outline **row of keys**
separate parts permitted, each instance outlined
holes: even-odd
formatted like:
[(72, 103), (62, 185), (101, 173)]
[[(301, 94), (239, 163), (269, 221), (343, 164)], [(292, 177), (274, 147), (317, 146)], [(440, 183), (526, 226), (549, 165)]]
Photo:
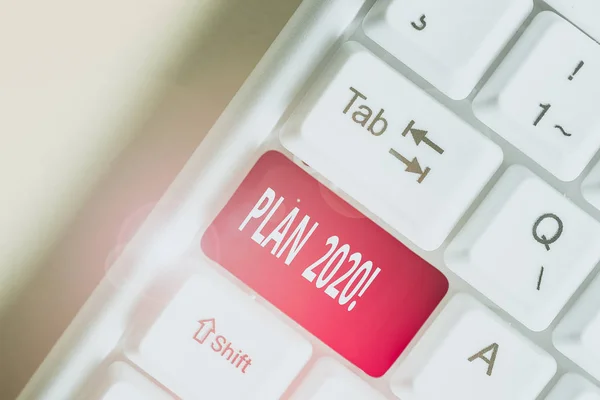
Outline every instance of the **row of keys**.
[[(366, 382), (333, 359), (327, 358), (321, 358), (311, 369), (298, 388), (291, 396), (289, 400), (387, 400), (384, 396), (370, 386)], [(108, 373), (100, 382), (91, 384), (83, 394), (85, 399), (94, 400), (175, 400), (176, 398), (151, 381), (133, 367), (124, 362), (118, 362), (108, 367)], [(189, 397), (194, 399), (231, 400), (227, 391), (216, 394), (203, 394), (207, 397)], [(246, 393), (243, 398), (253, 398), (268, 399), (255, 396), (251, 393)], [(202, 385), (205, 380), (200, 377), (198, 385)]]
[[(148, 327), (133, 320), (133, 341), (128, 341), (127, 356), (143, 373), (125, 362), (118, 362), (110, 366), (107, 373), (83, 394), (85, 398), (106, 400), (139, 399), (166, 400), (174, 398), (170, 392), (183, 399), (205, 398), (216, 399), (242, 398), (267, 400), (280, 398), (298, 376), (311, 356), (311, 344), (219, 274), (203, 266), (175, 292)], [(459, 294), (452, 298), (405, 359), (391, 375), (390, 390), (399, 398), (405, 400), (433, 400), (443, 398), (480, 399), (483, 392), (489, 400), (535, 400), (557, 371), (554, 359), (469, 295)], [(334, 359), (320, 358), (309, 370), (291, 396), (291, 400), (383, 400), (387, 398)], [(566, 376), (554, 390), (551, 399), (595, 400), (599, 390), (578, 377)], [(597, 287), (592, 292), (599, 299)], [(163, 389), (149, 379), (164, 385)], [(209, 313), (211, 319), (201, 319)]]
[[(286, 147), (423, 249), (432, 250), (440, 245), (472, 200), (496, 169), (500, 161), (500, 150), (444, 109), (385, 64), (354, 42), (345, 46), (314, 86), (284, 130), (281, 140)], [(595, 135), (595, 113), (592, 100), (600, 90), (600, 75), (593, 74), (595, 61), (600, 61), (599, 47), (570, 24), (550, 12), (538, 16), (521, 41), (475, 101), (475, 111), (481, 118), (549, 169), (566, 179), (575, 178), (590, 160), (600, 143), (600, 135)], [(549, 56), (557, 40), (572, 41), (578, 45), (566, 45), (574, 59), (585, 53), (592, 72), (581, 71), (561, 81), (560, 75), (566, 64), (557, 62), (545, 67), (540, 66)], [(565, 103), (560, 108), (572, 123), (582, 127), (576, 138), (569, 132), (564, 133), (544, 119), (551, 116), (548, 107), (532, 98), (544, 89), (551, 104)], [(600, 178), (584, 184), (584, 195), (600, 208)], [(536, 107), (542, 104), (533, 122), (529, 122), (524, 101), (528, 101)], [(579, 102), (584, 104), (574, 112), (565, 107)], [(524, 134), (517, 125), (527, 127), (533, 134)], [(553, 84), (546, 84), (543, 77), (551, 74)], [(528, 49), (530, 56), (525, 58), (520, 48)], [(537, 89), (531, 90), (529, 86), (534, 83)], [(322, 151), (343, 148), (343, 151)], [(546, 140), (550, 146), (540, 146)]]
[[(146, 373), (180, 398), (186, 399), (197, 398), (226, 399), (242, 398), (267, 400), (280, 398), (304, 367), (313, 353), (310, 343), (218, 273), (206, 267), (201, 267), (168, 298), (149, 325), (134, 320), (125, 355)], [(479, 390), (494, 388), (507, 396), (497, 398), (530, 399), (543, 388), (554, 373), (555, 365), (552, 359), (509, 327), (492, 313), (469, 297), (460, 294), (453, 299), (392, 378), (392, 391), (403, 399), (437, 399), (440, 393), (452, 394), (451, 398), (476, 399)], [(317, 362), (292, 399), (343, 399), (385, 399), (361, 379), (333, 360), (325, 359)], [(148, 382), (144, 376), (123, 362), (112, 365), (99, 390), (92, 391), (102, 400), (131, 399), (170, 399), (168, 392)], [(539, 381), (520, 373), (528, 368), (539, 372)], [(144, 298), (142, 306), (148, 316), (147, 306), (156, 307), (156, 303)], [(416, 371), (413, 360), (426, 364)], [(508, 396), (514, 391), (522, 393), (523, 397)], [(414, 377), (414, 383), (406, 384), (407, 377)], [(88, 392), (87, 398), (97, 397)], [(439, 385), (429, 385), (433, 380)]]
[[(254, 290), (344, 357), (370, 375), (379, 377), (389, 369), (446, 293), (447, 283), (442, 275), (331, 192), (281, 153), (269, 152), (263, 155), (207, 230), (202, 240), (202, 247), (206, 255), (231, 272)], [(546, 329), (600, 260), (600, 224), (523, 166), (512, 166), (505, 173), (463, 229), (447, 249), (444, 260), (452, 270), (532, 330), (539, 331)], [(340, 301), (347, 289), (340, 290), (344, 284), (354, 288), (351, 292), (361, 296)], [(364, 274), (357, 272), (361, 262), (366, 267)], [(303, 223), (295, 224), (296, 216), (302, 216)], [(297, 248), (285, 253), (294, 241)], [(359, 251), (349, 257), (352, 249)]]
[[(467, 97), (508, 42), (516, 33), (533, 9), (533, 0), (489, 0), (484, 3), (477, 0), (454, 0), (451, 5), (443, 0), (379, 0), (364, 20), (364, 30), (367, 35), (451, 98), (462, 99)], [(597, 23), (597, 17), (600, 13), (600, 4), (595, 0), (544, 0), (552, 7), (591, 36), (600, 41), (600, 29)], [(570, 48), (561, 46), (561, 60), (565, 59), (563, 51)], [(558, 58), (552, 57), (547, 61), (556, 62)], [(565, 42), (555, 42), (555, 48)], [(581, 39), (568, 44), (578, 43)]]
[[(125, 342), (125, 356), (146, 373), (178, 397), (184, 399), (238, 399), (274, 400), (280, 398), (296, 378), (312, 356), (312, 345), (298, 333), (217, 272), (205, 266), (198, 266), (193, 275), (187, 278), (173, 290), (171, 283), (162, 282), (158, 291), (166, 300), (163, 304), (151, 293), (140, 302), (141, 315), (134, 318), (128, 338)], [(292, 399), (305, 400), (343, 399), (348, 400), (372, 400), (385, 399), (361, 379), (334, 360), (321, 358), (311, 369)], [(112, 365), (96, 385), (83, 394), (84, 398), (108, 400), (171, 399), (172, 395), (148, 381), (142, 374), (122, 361)], [(153, 316), (152, 321), (146, 322), (149, 315)]]
[[(565, 181), (571, 181), (578, 177), (600, 147), (600, 116), (596, 111), (596, 102), (600, 93), (600, 45), (553, 12), (542, 12), (535, 19), (474, 100), (473, 109), (479, 119), (558, 178)], [(460, 0), (449, 3), (443, 0), (379, 0), (364, 21), (364, 30), (368, 36), (451, 98), (462, 99), (468, 96), (492, 63), (532, 11), (533, 3), (529, 0)], [(595, 17), (600, 14), (600, 6), (596, 0), (549, 0), (550, 4), (569, 18), (596, 33), (600, 37)], [(363, 84), (362, 90), (368, 94), (368, 84)]]
[[(354, 374), (334, 360), (326, 358), (319, 360), (311, 370), (300, 386), (289, 399), (291, 400), (385, 400), (386, 398)], [(93, 386), (84, 395), (87, 400), (174, 400), (175, 398), (153, 383), (132, 367), (122, 361), (109, 366), (109, 375), (101, 382)], [(573, 374), (564, 375), (545, 400), (600, 400), (600, 390), (580, 376)], [(490, 390), (488, 387), (475, 389)], [(530, 396), (525, 398), (534, 399)]]
[[(325, 358), (319, 360), (304, 379), (301, 385), (291, 396), (289, 400), (385, 400), (386, 398), (353, 373), (332, 359)], [(107, 376), (99, 383), (92, 386), (83, 394), (86, 399), (95, 400), (174, 400), (175, 398), (149, 380), (131, 366), (123, 362), (117, 362), (109, 367)], [(600, 390), (579, 375), (570, 373), (563, 376), (546, 398), (546, 400), (600, 400)], [(491, 390), (487, 387), (474, 387), (473, 390), (483, 390), (486, 394)], [(534, 399), (531, 395), (527, 397), (518, 397), (514, 399)], [(492, 376), (495, 364), (492, 368)]]
[[(456, 117), (387, 65), (356, 43), (348, 43), (342, 49), (305, 98), (283, 130), (281, 137), (283, 145), (421, 248), (431, 250), (439, 247), (497, 169), (502, 159), (501, 151), (497, 146)], [(565, 139), (548, 137), (547, 141), (556, 139), (556, 146), (578, 156), (573, 157), (579, 172), (596, 150), (588, 140), (573, 140), (577, 148), (585, 149), (586, 155), (558, 142)], [(600, 166), (597, 174), (591, 174), (588, 182), (584, 185), (586, 196), (600, 207)], [(571, 32), (571, 26), (552, 13), (540, 15), (537, 21), (541, 24), (548, 22), (557, 27), (551, 32)], [(524, 80), (535, 71), (527, 69), (523, 74), (514, 74)], [(558, 162), (558, 157), (553, 152), (541, 151), (542, 155), (553, 155), (550, 162)], [(600, 142), (600, 136), (590, 131), (589, 139)], [(513, 132), (520, 137), (525, 137), (510, 126), (506, 126), (507, 131)], [(509, 117), (505, 115), (498, 120), (509, 121)], [(497, 85), (510, 91), (512, 86)], [(524, 97), (516, 92), (509, 97)], [(481, 104), (498, 104), (481, 100)]]
[[(392, 366), (447, 292), (446, 278), (280, 153), (269, 152), (262, 156), (202, 237), (202, 249), (208, 255), (338, 353), (367, 374), (379, 377)], [(126, 357), (179, 397), (235, 398), (241, 396), (259, 399), (279, 399), (312, 358), (312, 346), (305, 338), (212, 269), (199, 266), (155, 312), (148, 309), (157, 304), (141, 304), (143, 318), (134, 320), (126, 345)], [(445, 254), (450, 267), (477, 286), (494, 281), (482, 291), (498, 304), (519, 317), (534, 330), (545, 328), (600, 257), (593, 245), (600, 233), (600, 225), (523, 167), (512, 166)], [(443, 392), (466, 400), (478, 398), (482, 390), (491, 390), (499, 398), (534, 399), (548, 383), (557, 368), (553, 359), (473, 299), (465, 295), (455, 296), (393, 375), (391, 390), (402, 399), (425, 400), (439, 398)], [(597, 358), (595, 348), (600, 332), (600, 316), (589, 312), (600, 307), (597, 284), (581, 299), (585, 306), (577, 305), (554, 333), (556, 347), (594, 374)], [(544, 286), (543, 296), (532, 295), (529, 264), (544, 263), (548, 272), (537, 279), (537, 293)], [(325, 391), (315, 398), (342, 395), (348, 386), (342, 383), (313, 384)], [(496, 276), (507, 264), (515, 278), (529, 281), (520, 286)], [(350, 385), (352, 393), (370, 392), (368, 385)], [(509, 258), (515, 253), (531, 255), (524, 264)], [(121, 394), (132, 389), (122, 385), (111, 390)], [(489, 258), (498, 260), (499, 265), (486, 265)], [(168, 292), (162, 289), (159, 297), (164, 299)], [(322, 378), (328, 375), (320, 372), (312, 375)], [(524, 374), (531, 369), (539, 375)]]
[[(380, 376), (391, 367), (446, 293), (447, 283), (443, 276), (281, 154), (269, 151), (257, 163), (201, 239), (204, 252), (357, 367), (374, 376)], [(258, 399), (278, 398), (299, 374), (313, 354), (308, 341), (214, 271), (200, 268), (194, 276), (185, 281), (149, 325), (136, 325), (126, 354), (133, 362), (180, 397), (193, 398), (207, 393), (216, 398), (234, 398), (251, 392)], [(448, 250), (450, 267), (467, 277), (461, 265), (477, 279), (476, 273), (487, 271), (482, 282), (494, 282), (503, 290), (511, 285), (492, 275), (508, 264), (516, 278), (527, 279), (527, 266), (501, 258), (516, 253), (532, 253), (531, 264), (547, 260), (545, 302), (526, 293), (511, 312), (516, 314), (519, 307), (528, 311), (535, 329), (551, 320), (600, 257), (594, 246), (582, 242), (581, 236), (594, 242), (600, 233), (600, 226), (527, 170), (516, 166), (510, 168), (467, 226)], [(392, 389), (402, 399), (422, 400), (439, 398), (440, 393), (452, 393), (456, 398), (475, 399), (486, 388), (504, 398), (528, 399), (537, 396), (554, 374), (554, 360), (474, 300), (462, 294), (452, 300), (394, 374)], [(482, 291), (503, 307), (517, 290)], [(525, 370), (539, 371), (539, 379), (523, 378)], [(486, 267), (491, 254), (502, 264)], [(582, 257), (564, 261), (573, 249)], [(351, 292), (360, 296), (348, 298), (343, 305), (339, 299)], [(568, 264), (574, 270), (575, 281), (564, 270)], [(327, 392), (341, 391), (344, 385), (333, 385)], [(335, 294), (330, 282), (342, 282)], [(558, 260), (542, 258), (555, 251)], [(359, 250), (345, 262), (352, 248)], [(451, 366), (453, 374), (443, 375)], [(303, 216), (296, 225), (296, 215)]]

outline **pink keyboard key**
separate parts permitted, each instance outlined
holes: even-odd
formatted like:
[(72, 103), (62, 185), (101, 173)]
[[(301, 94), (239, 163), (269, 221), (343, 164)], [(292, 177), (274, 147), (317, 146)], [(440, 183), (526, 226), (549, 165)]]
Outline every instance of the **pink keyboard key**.
[(448, 282), (442, 274), (373, 222), (348, 204), (280, 153), (268, 151), (257, 163), (202, 238), (202, 248), (209, 257), (220, 264), (330, 347), (371, 376), (382, 376), (403, 351), (447, 292)]

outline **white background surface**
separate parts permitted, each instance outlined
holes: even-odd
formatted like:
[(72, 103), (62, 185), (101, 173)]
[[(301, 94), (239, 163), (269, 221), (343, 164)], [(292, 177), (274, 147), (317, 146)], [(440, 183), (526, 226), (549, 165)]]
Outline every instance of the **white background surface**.
[(151, 209), (292, 13), (299, 1), (253, 0), (115, 0), (93, 1), (59, 0), (0, 0), (0, 207), (0, 398), (13, 398), (68, 323), (142, 219)]
[(29, 277), (30, 269), (26, 267), (54, 242), (58, 233), (115, 156), (136, 132), (131, 126), (138, 122), (160, 87), (169, 81), (165, 74), (175, 58), (192, 16), (200, 4), (192, 0), (148, 0), (142, 8), (137, 1), (15, 0), (0, 5), (0, 145), (0, 284), (4, 288), (0, 293), (0, 305)]

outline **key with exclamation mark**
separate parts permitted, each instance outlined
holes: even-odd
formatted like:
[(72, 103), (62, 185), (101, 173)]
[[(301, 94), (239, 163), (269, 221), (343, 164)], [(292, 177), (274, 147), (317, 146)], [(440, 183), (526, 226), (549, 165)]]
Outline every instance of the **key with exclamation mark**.
[(571, 81), (573, 80), (575, 76), (584, 65), (585, 63), (582, 61), (579, 62), (579, 63), (572, 74), (570, 75), (568, 79)]

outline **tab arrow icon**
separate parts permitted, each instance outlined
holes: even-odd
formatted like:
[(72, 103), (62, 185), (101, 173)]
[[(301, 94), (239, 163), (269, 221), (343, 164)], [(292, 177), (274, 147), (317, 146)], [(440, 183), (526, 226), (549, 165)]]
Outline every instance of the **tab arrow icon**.
[(408, 133), (411, 134), (417, 146), (422, 142), (430, 147), (439, 154), (443, 154), (444, 150), (428, 138), (426, 136), (428, 133), (428, 131), (419, 129), (412, 129), (416, 121), (412, 120), (402, 134), (405, 138)]
[(406, 165), (406, 172), (412, 173), (420, 175), (419, 179), (416, 182), (421, 183), (426, 177), (430, 171), (430, 167), (427, 167), (423, 170), (417, 158), (415, 157), (411, 160), (409, 160), (393, 149), (390, 149), (389, 152), (395, 157)]
[(193, 338), (202, 345), (211, 333), (216, 333), (216, 329), (215, 318), (210, 319), (200, 320), (198, 322), (200, 325), (199, 329), (196, 332)]

